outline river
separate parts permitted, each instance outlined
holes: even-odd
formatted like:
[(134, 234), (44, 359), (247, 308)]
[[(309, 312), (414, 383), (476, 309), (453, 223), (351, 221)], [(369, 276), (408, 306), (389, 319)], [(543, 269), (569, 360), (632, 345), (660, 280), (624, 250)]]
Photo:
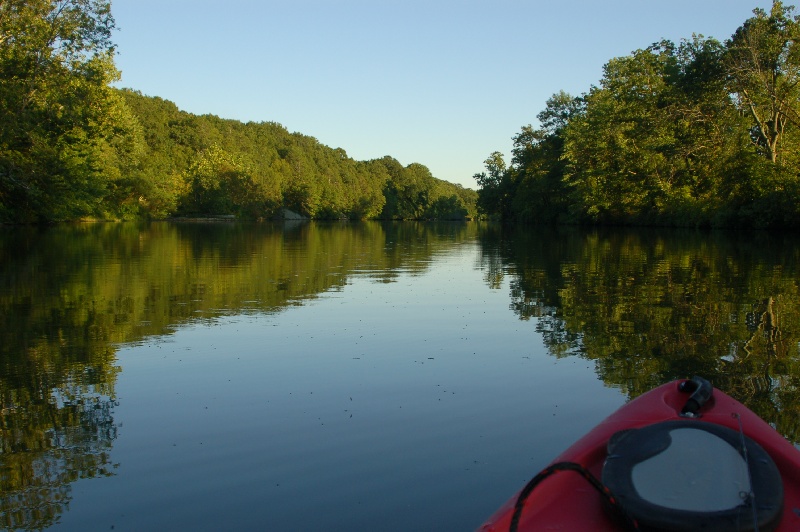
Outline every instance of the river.
[(618, 229), (510, 228), (478, 223), (170, 223), (0, 227), (0, 439), (0, 527), (21, 529), (88, 530), (473, 530), (560, 451), (626, 401), (665, 381), (700, 374), (750, 407), (793, 442), (800, 441), (800, 238), (790, 235)]

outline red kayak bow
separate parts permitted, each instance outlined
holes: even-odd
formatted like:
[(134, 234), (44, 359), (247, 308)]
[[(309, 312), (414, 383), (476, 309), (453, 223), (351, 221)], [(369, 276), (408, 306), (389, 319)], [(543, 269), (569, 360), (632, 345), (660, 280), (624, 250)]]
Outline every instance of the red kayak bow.
[(481, 526), (480, 531), (614, 531), (634, 529), (657, 531), (713, 530), (718, 532), (765, 531), (800, 531), (800, 452), (769, 425), (739, 402), (712, 387), (704, 378), (696, 378), (664, 384), (629, 402), (603, 421), (559, 456)]

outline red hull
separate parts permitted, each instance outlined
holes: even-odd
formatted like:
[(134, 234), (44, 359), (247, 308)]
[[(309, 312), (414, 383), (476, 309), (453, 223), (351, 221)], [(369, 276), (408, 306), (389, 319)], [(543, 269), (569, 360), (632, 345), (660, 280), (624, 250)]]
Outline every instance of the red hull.
[[(621, 526), (609, 517), (600, 495), (583, 477), (572, 472), (561, 472), (548, 478), (538, 485), (526, 500), (519, 524), (519, 531), (546, 530), (579, 531), (619, 531)], [(760, 444), (769, 454), (777, 466), (783, 480), (784, 494), (783, 515), (777, 531), (800, 531), (800, 452), (764, 421), (733, 398), (715, 389), (712, 400), (701, 410), (702, 420), (739, 431), (739, 418), (745, 434)], [(566, 461), (581, 464), (599, 478), (607, 454), (606, 445), (612, 435), (621, 430), (646, 426), (657, 422), (682, 419), (679, 414), (687, 399), (687, 394), (679, 391), (679, 381), (663, 385), (629, 402), (603, 421), (554, 460), (553, 463)], [(480, 527), (480, 531), (508, 531), (516, 499), (516, 494)]]

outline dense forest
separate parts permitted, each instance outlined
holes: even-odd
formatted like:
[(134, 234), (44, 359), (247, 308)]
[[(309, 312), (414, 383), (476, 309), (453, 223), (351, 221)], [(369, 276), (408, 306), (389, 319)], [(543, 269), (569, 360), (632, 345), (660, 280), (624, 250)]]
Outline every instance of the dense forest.
[(281, 125), (274, 123), (243, 123), (210, 115), (197, 116), (180, 111), (172, 102), (145, 96), (129, 90), (118, 92), (142, 128), (144, 140), (134, 169), (127, 174), (135, 179), (136, 196), (129, 195), (135, 215), (145, 214), (156, 217), (171, 215), (232, 214), (251, 219), (271, 217), (284, 207), (311, 218), (332, 219), (462, 219), (476, 215), (477, 192), (433, 177), (427, 167), (416, 162), (405, 166), (389, 156), (369, 161), (353, 161), (342, 148), (332, 149), (305, 135), (290, 133)]
[(289, 132), (277, 123), (243, 123), (208, 115), (198, 116), (180, 111), (174, 103), (112, 86), (120, 77), (114, 63), (115, 47), (110, 38), (115, 27), (110, 2), (101, 0), (3, 0), (0, 4), (0, 223), (54, 222), (85, 219), (163, 218), (172, 216), (231, 215), (251, 219), (274, 217), (286, 208), (307, 217), (331, 219), (462, 219), (476, 215), (477, 192), (433, 177), (425, 165), (414, 163), (404, 166), (392, 157), (368, 161), (353, 161), (343, 149), (326, 147), (310, 136)]
[(113, 86), (120, 78), (114, 63), (115, 47), (111, 39), (115, 24), (108, 0), (3, 0), (0, 4), (0, 223), (18, 223), (229, 215), (250, 219), (272, 218), (287, 209), (314, 219), (463, 219), (480, 215), (507, 221), (721, 227), (800, 228), (800, 18), (793, 8), (776, 0), (769, 11), (758, 9), (725, 41), (695, 35), (676, 44), (665, 40), (607, 62), (600, 82), (578, 97), (562, 92), (552, 95), (538, 116), (538, 127), (526, 125), (514, 136), (510, 162), (496, 151), (485, 160), (486, 171), (475, 175), (479, 193), (436, 178), (419, 162), (405, 166), (390, 156), (368, 161), (353, 160), (343, 149), (324, 146), (315, 139), (270, 122), (248, 123), (181, 112), (174, 103)]
[(800, 228), (800, 16), (777, 0), (769, 12), (758, 9), (724, 42), (696, 35), (677, 44), (665, 40), (606, 63), (599, 84), (577, 98), (560, 91), (551, 97), (538, 117), (539, 127), (525, 126), (513, 138), (511, 161), (507, 164), (501, 152), (493, 152), (485, 161), (486, 171), (474, 176), (480, 186), (478, 205), (482, 213), (507, 221), (721, 227)]

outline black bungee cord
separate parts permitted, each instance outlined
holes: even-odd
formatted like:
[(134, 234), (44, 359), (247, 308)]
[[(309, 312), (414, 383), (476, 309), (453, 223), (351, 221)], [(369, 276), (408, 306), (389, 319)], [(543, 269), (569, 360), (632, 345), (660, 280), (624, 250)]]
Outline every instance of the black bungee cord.
[(595, 477), (590, 471), (580, 464), (573, 462), (557, 462), (545, 468), (529, 481), (520, 492), (515, 503), (511, 521), (509, 527), (509, 532), (517, 532), (520, 520), (527, 498), (540, 483), (555, 473), (563, 471), (573, 471), (578, 473), (590, 483), (616, 512), (625, 524), (629, 530), (640, 530), (638, 523), (624, 509), (608, 487)]

